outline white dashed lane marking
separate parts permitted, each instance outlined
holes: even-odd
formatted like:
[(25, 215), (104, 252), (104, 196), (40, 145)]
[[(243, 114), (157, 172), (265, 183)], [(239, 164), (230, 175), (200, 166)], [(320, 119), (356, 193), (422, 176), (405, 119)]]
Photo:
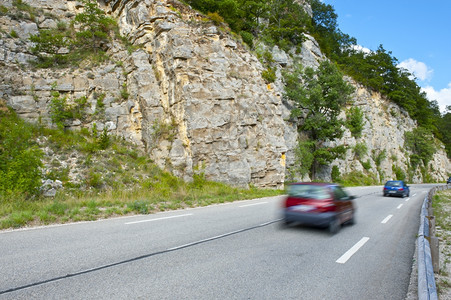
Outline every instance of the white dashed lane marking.
[(386, 224), (393, 216), (394, 215), (389, 215), (383, 220), (382, 221), (381, 223), (383, 224)]
[(184, 217), (193, 215), (191, 214), (181, 214), (183, 215), (178, 215), (165, 217), (153, 219), (149, 219), (137, 221), (129, 222), (125, 223), (125, 225), (138, 224), (136, 223), (152, 222), (157, 221), (170, 219)]
[(238, 206), (241, 208), (252, 206), (263, 205), (261, 204), (266, 204), (269, 202), (257, 202), (259, 203), (255, 203)]
[(370, 238), (368, 237), (364, 237), (358, 242), (344, 254), (338, 259), (335, 261), (338, 263), (343, 264), (347, 262)]

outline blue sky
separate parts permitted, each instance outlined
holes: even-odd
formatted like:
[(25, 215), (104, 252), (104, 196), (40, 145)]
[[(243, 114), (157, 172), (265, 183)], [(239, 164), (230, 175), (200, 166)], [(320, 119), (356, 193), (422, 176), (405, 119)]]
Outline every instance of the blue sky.
[(338, 16), (338, 24), (341, 31), (357, 39), (358, 44), (371, 50), (376, 50), (381, 43), (386, 51), (391, 51), (393, 56), (398, 59), (400, 66), (405, 68), (415, 75), (417, 84), (426, 92), (429, 100), (436, 100), (439, 104), (441, 111), (445, 111), (445, 105), (451, 105), (451, 0), (433, 0), (429, 1), (411, 0), (378, 0), (374, 1), (350, 0), (323, 0), (323, 3), (332, 5)]

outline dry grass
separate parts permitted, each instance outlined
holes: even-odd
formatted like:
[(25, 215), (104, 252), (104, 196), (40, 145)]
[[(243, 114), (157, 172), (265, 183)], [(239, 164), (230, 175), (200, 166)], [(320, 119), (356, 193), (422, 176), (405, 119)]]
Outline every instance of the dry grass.
[(439, 273), (435, 275), (436, 285), (438, 292), (439, 299), (451, 299), (451, 217), (450, 219), (451, 211), (451, 189), (440, 191), (435, 194), (433, 201), (434, 214), (436, 218), (436, 222), (437, 236), (439, 237), (440, 259), (440, 269)]

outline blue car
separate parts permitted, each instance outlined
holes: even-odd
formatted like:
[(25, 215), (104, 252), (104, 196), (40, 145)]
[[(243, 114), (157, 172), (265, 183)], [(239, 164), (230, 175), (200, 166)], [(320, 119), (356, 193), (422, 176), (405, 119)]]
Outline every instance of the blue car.
[(404, 181), (400, 180), (393, 180), (391, 181), (387, 181), (383, 189), (383, 196), (394, 196), (409, 197), (410, 193), (410, 191), (409, 187)]

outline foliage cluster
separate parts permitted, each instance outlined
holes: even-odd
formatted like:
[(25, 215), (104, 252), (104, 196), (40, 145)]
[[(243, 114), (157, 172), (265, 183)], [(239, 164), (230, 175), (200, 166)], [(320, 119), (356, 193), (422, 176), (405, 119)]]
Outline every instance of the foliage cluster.
[(3, 16), (7, 14), (8, 12), (8, 8), (3, 5), (0, 5), (0, 16)]
[(12, 3), (12, 9), (10, 10), (6, 7), (2, 5), (0, 7), (0, 16), (3, 15), (8, 15), (10, 18), (18, 20), (28, 20), (35, 21), (37, 15), (39, 15), (40, 11), (22, 0), (13, 0)]
[(42, 167), (41, 159), (43, 155), (36, 142), (37, 134), (33, 127), (22, 120), (17, 116), (13, 110), (0, 110), (0, 197), (14, 197), (20, 194), (26, 195), (27, 197), (36, 195), (38, 194), (42, 176), (40, 167)]
[(68, 104), (67, 97), (62, 97), (58, 91), (52, 91), (52, 99), (49, 106), (50, 111), (49, 112), (53, 123), (57, 125), (57, 128), (64, 129), (67, 121), (73, 119), (83, 119), (84, 115), (84, 110), (87, 105), (87, 99), (85, 96), (75, 99), (73, 104)]
[(422, 127), (417, 127), (411, 132), (405, 132), (405, 147), (411, 151), (410, 162), (413, 167), (417, 167), (421, 162), (426, 167), (436, 151), (434, 139), (430, 131)]
[(168, 123), (163, 120), (155, 120), (152, 125), (151, 130), (152, 128), (152, 138), (154, 142), (164, 139), (169, 141), (173, 141), (175, 137), (177, 125), (174, 119), (172, 119), (170, 123)]
[(354, 137), (359, 138), (361, 135), (364, 125), (363, 119), (364, 115), (360, 108), (355, 106), (352, 107), (346, 111), (346, 120), (345, 124), (346, 126)]
[[(307, 140), (300, 143), (298, 153), (302, 155), (300, 158), (312, 177), (315, 178), (316, 174), (320, 167), (326, 165), (335, 159), (344, 155), (346, 150), (345, 145), (331, 146), (330, 142), (342, 136), (344, 121), (339, 118), (339, 114), (350, 98), (353, 88), (343, 80), (342, 74), (333, 63), (323, 61), (320, 65), (317, 70), (310, 68), (302, 69), (299, 65), (294, 73), (284, 73), (284, 79), (286, 84), (284, 96), (295, 104), (295, 108), (291, 112), (291, 118), (298, 123), (298, 129), (307, 136)], [(306, 162), (311, 163), (310, 167)]]
[(354, 148), (354, 152), (357, 159), (358, 158), (359, 160), (363, 159), (363, 157), (367, 155), (368, 151), (367, 145), (364, 143), (357, 143)]
[(386, 159), (387, 155), (387, 153), (386, 149), (381, 150), (383, 151), (377, 149), (373, 149), (372, 152), (372, 157), (377, 167), (378, 167), (381, 165), (382, 161)]
[(396, 180), (401, 180), (405, 181), (407, 177), (405, 173), (399, 166), (393, 164), (392, 169), (395, 174), (396, 178)]
[(233, 31), (239, 34), (248, 45), (252, 47), (254, 38), (262, 39), (272, 45), (277, 45), (283, 49), (288, 50), (290, 46), (301, 43), (303, 39), (303, 33), (308, 31), (311, 26), (311, 19), (301, 6), (291, 0), (256, 0), (252, 1), (244, 0), (186, 0), (186, 2), (194, 8), (208, 15), (216, 24), (226, 22)]
[(101, 61), (106, 59), (105, 52), (108, 48), (108, 43), (112, 35), (117, 32), (117, 25), (115, 20), (106, 16), (104, 11), (98, 7), (97, 1), (92, 0), (82, 0), (84, 7), (83, 12), (76, 15), (74, 21), (68, 26), (60, 22), (55, 29), (40, 30), (37, 35), (33, 35), (29, 38), (34, 44), (31, 50), (38, 58), (38, 67), (53, 67), (73, 65), (77, 65), (84, 59), (89, 57), (95, 61)]
[(356, 171), (352, 171), (352, 172), (345, 174), (343, 174), (338, 182), (346, 186), (364, 186), (375, 185), (380, 183), (376, 176), (375, 175), (371, 173), (363, 174), (362, 172)]

